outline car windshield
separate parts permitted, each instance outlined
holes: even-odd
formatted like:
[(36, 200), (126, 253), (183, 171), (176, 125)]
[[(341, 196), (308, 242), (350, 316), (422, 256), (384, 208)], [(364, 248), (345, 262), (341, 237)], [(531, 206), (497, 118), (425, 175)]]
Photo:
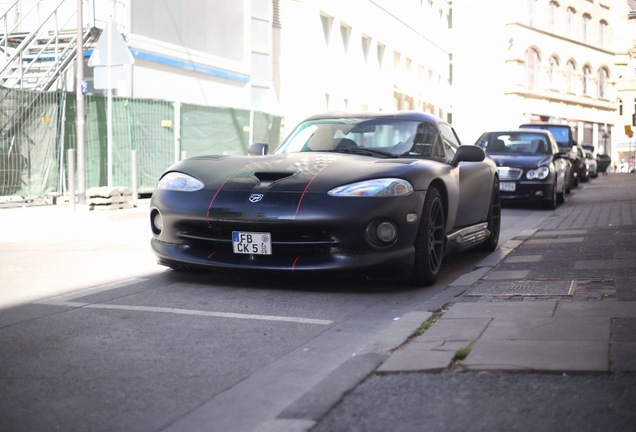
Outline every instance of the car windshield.
[(501, 153), (524, 154), (551, 154), (551, 147), (547, 138), (544, 134), (504, 132), (500, 133), (488, 133), (483, 135), (475, 144), (483, 149), (488, 153)]
[(321, 119), (306, 121), (300, 124), (281, 145), (276, 149), (275, 153), (312, 152), (332, 152), (351, 153), (387, 157), (428, 157), (444, 156), (439, 133), (433, 125), (414, 120), (399, 120), (387, 118), (339, 118), (337, 119)]
[(547, 125), (536, 124), (534, 125), (523, 125), (524, 128), (531, 128), (549, 130), (547, 131), (551, 132), (556, 142), (561, 146), (569, 146), (571, 129), (567, 126)]

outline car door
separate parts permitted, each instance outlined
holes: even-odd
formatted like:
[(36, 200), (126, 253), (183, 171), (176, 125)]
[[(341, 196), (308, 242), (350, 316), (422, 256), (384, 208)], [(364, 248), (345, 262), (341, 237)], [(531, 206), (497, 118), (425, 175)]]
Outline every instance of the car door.
[[(492, 179), (490, 170), (488, 166), (485, 162), (462, 162), (454, 169), (459, 170), (458, 180), (459, 178), (457, 203), (453, 203), (449, 202), (449, 213), (454, 207), (456, 210), (454, 226), (459, 227), (471, 225), (485, 220), (487, 216), (490, 203), (490, 198), (492, 187)], [(443, 147), (447, 163), (450, 163), (455, 155), (457, 148), (461, 145), (456, 133), (450, 125), (440, 122), (439, 127), (442, 138)], [(454, 197), (449, 197), (450, 201)]]

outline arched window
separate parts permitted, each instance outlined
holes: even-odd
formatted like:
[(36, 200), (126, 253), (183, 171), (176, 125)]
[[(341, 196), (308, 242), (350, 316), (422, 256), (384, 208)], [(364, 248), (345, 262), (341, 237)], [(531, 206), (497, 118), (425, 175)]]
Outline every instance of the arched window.
[(608, 37), (608, 25), (607, 21), (603, 20), (602, 19), (599, 23), (599, 47), (603, 49), (607, 47)]
[(591, 16), (587, 13), (583, 15), (582, 26), (582, 39), (583, 43), (589, 44), (590, 42), (591, 20)]
[(582, 92), (584, 96), (590, 96), (591, 86), (591, 69), (589, 65), (585, 65), (582, 70)]
[(607, 90), (608, 72), (606, 68), (600, 68), (598, 74), (598, 97), (601, 99), (607, 99)]
[(575, 79), (576, 67), (575, 62), (571, 60), (567, 62), (566, 69), (566, 89), (567, 93), (574, 94), (576, 89), (575, 88), (575, 82), (574, 77)]
[(575, 33), (576, 21), (576, 12), (574, 8), (570, 7), (568, 7), (566, 14), (566, 35), (567, 37), (572, 38)]
[(550, 32), (554, 33), (559, 27), (558, 24), (558, 19), (559, 3), (556, 1), (551, 1), (549, 7), (549, 28)]
[(533, 26), (537, 25), (536, 24), (537, 5), (538, 1), (536, 0), (527, 0), (527, 6), (528, 8), (527, 13), (528, 21), (528, 25)]
[(549, 88), (553, 90), (558, 90), (559, 85), (558, 81), (559, 61), (555, 56), (551, 56), (549, 62), (549, 69), (548, 73), (549, 81)]
[(539, 69), (540, 59), (539, 54), (536, 49), (531, 48), (526, 51), (525, 66), (525, 71), (527, 87), (528, 91), (533, 91), (537, 89), (538, 85), (539, 75)]

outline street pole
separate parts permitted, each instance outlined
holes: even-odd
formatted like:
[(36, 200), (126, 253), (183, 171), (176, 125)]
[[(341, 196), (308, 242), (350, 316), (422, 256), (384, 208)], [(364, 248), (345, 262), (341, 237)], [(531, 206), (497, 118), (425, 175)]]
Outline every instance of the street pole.
[[(85, 113), (83, 87), (84, 76), (83, 43), (83, 21), (82, 0), (77, 0), (77, 36), (76, 59), (76, 104), (77, 154), (77, 163), (78, 203), (84, 205), (86, 201), (86, 176), (85, 153)], [(70, 199), (75, 200), (74, 196)]]

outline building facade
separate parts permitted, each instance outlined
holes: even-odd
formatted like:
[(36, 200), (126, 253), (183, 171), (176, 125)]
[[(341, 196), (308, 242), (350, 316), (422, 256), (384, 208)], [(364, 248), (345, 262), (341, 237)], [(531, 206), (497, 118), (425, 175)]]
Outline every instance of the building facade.
[[(135, 58), (135, 63), (127, 68), (127, 79), (117, 90), (117, 95), (256, 110), (284, 116), (287, 128), (314, 112), (330, 110), (371, 111), (416, 108), (452, 121), (464, 143), (471, 143), (485, 130), (514, 127), (528, 121), (550, 121), (569, 124), (575, 129), (578, 142), (595, 145), (597, 151), (619, 158), (630, 143), (623, 130), (636, 111), (635, 19), (628, 20), (633, 0), (398, 0), (209, 0), (190, 3), (179, 0), (116, 0), (84, 3), (93, 26), (102, 27), (113, 18)], [(24, 9), (57, 1), (21, 0)], [(68, 8), (76, 7), (76, 0), (68, 0)]]
[(454, 115), (456, 125), (470, 136), (469, 141), (485, 130), (512, 128), (522, 123), (548, 121), (571, 125), (579, 144), (592, 144), (598, 153), (609, 154), (616, 158), (625, 138), (623, 124), (632, 111), (632, 106), (620, 113), (620, 101), (629, 86), (623, 65), (635, 38), (627, 26), (628, 3), (605, 0), (520, 0), (472, 2), (468, 0), (454, 0), (453, 7), (455, 40)]

